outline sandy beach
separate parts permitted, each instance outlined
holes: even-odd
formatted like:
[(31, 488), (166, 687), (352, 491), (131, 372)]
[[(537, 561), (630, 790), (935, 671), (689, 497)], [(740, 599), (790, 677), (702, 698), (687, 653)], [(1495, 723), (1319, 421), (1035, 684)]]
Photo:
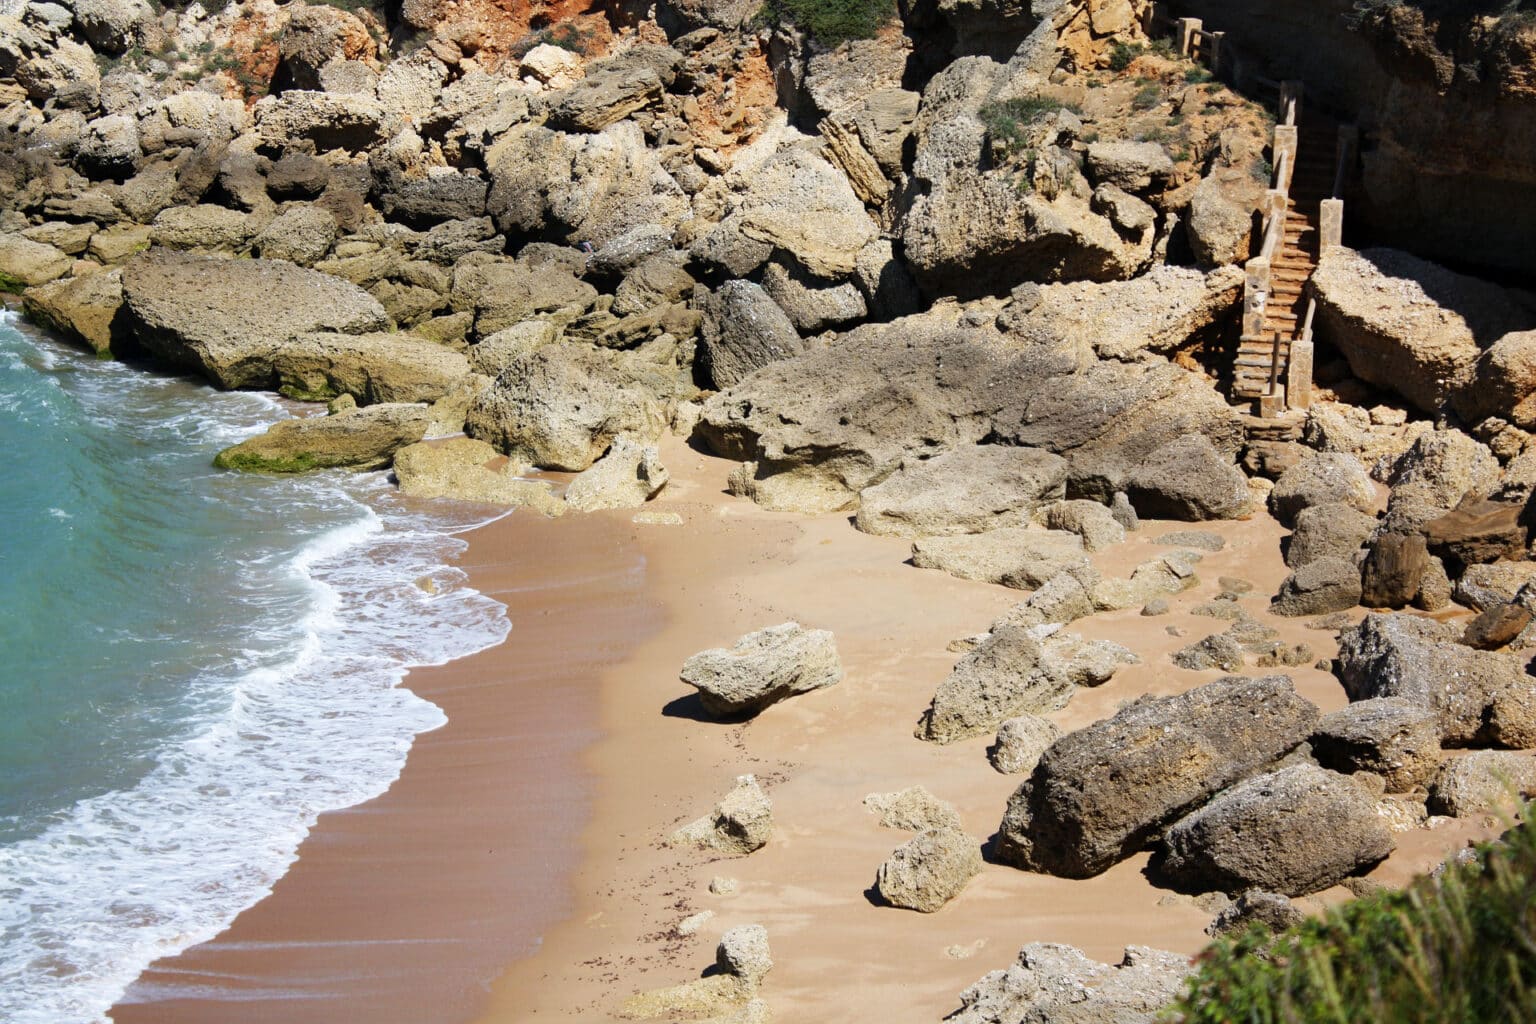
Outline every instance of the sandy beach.
[[(957, 1007), (957, 993), (988, 970), (1007, 966), (1024, 942), (1064, 942), (1111, 961), (1130, 943), (1195, 954), (1211, 912), (1147, 882), (1144, 854), (1088, 881), (1068, 881), (990, 863), (957, 900), (932, 916), (879, 906), (868, 893), (878, 864), (907, 836), (879, 826), (861, 804), (866, 795), (920, 784), (956, 806), (972, 835), (990, 837), (1020, 777), (997, 774), (986, 761), (987, 737), (939, 747), (913, 738), (916, 719), (956, 659), (949, 642), (980, 632), (1024, 595), (907, 565), (908, 541), (858, 533), (843, 513), (811, 517), (772, 513), (723, 492), (730, 465), (669, 439), (661, 451), (674, 479), (650, 510), (678, 512), (684, 525), (638, 525), (617, 511), (550, 521), (517, 514), (473, 533), (462, 563), (473, 585), (507, 603), (514, 630), (504, 646), (408, 678), (406, 684), (446, 708), (449, 725), (418, 738), (401, 779), (379, 800), (322, 818), (273, 894), (215, 940), (154, 966), (112, 1014), (124, 1021), (320, 1021), (617, 1020), (629, 994), (694, 979), (711, 964), (718, 935), (738, 923), (766, 925), (777, 963), (763, 994), (780, 1019), (936, 1020)], [(1244, 603), (1291, 642), (1308, 642), (1321, 659), (1334, 654), (1332, 634), (1262, 613), (1284, 575), (1278, 524), (1266, 518), (1203, 525), (1228, 541), (1200, 563), (1201, 586), (1175, 597), (1171, 614), (1100, 613), (1069, 628), (1130, 646), (1142, 660), (1050, 716), (1064, 731), (1091, 724), (1142, 693), (1176, 693), (1222, 675), (1174, 668), (1171, 652), (1225, 625), (1188, 613), (1234, 575), (1257, 585)], [(775, 706), (746, 725), (708, 722), (676, 671), (689, 654), (790, 619), (834, 631), (847, 675), (840, 685)], [(703, 812), (746, 772), (756, 773), (773, 798), (776, 833), (766, 848), (742, 859), (666, 847), (667, 833)], [(1414, 836), (1371, 877), (1399, 883), (1478, 832), (1462, 822)], [(1180, 525), (1148, 522), (1124, 544), (1094, 558), (1105, 573), (1123, 573), (1168, 547), (1155, 539)], [(1290, 670), (1300, 692), (1326, 712), (1346, 702), (1334, 677), (1310, 666)], [(715, 915), (689, 936), (676, 926), (701, 910)], [(714, 877), (736, 879), (735, 895), (710, 893)], [(1337, 889), (1302, 902), (1315, 908), (1345, 896)]]

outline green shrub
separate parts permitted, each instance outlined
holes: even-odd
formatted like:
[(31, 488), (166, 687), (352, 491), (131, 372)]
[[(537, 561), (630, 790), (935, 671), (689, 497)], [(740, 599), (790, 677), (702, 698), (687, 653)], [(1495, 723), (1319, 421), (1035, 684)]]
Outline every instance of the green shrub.
[(1214, 77), (1211, 71), (1203, 67), (1195, 66), (1186, 70), (1185, 75), (1185, 81), (1190, 84), (1195, 84), (1206, 83), (1212, 81)]
[(583, 56), (587, 55), (593, 40), (593, 32), (572, 22), (562, 22), (528, 34), (514, 44), (510, 51), (513, 56), (520, 60), (530, 51), (541, 44), (552, 45)]
[(1141, 47), (1132, 45), (1118, 39), (1111, 47), (1109, 53), (1109, 67), (1116, 72), (1125, 70), (1141, 52)]
[(1132, 98), (1132, 108), (1136, 110), (1147, 110), (1159, 104), (1163, 98), (1161, 89), (1155, 82), (1142, 86)]
[(1027, 128), (1053, 112), (1063, 109), (1073, 110), (1072, 105), (1038, 96), (1027, 96), (986, 104), (979, 110), (979, 117), (992, 139), (1001, 143), (1011, 156), (1016, 153), (1026, 144)]
[(1236, 938), (1219, 940), (1202, 955), (1185, 997), (1172, 1009), (1188, 1024), (1346, 1024), (1369, 1022), (1400, 1024), (1495, 1024), (1536, 1020), (1536, 829), (1520, 826), (1503, 841), (1480, 848), (1474, 861), (1449, 865), (1440, 878), (1422, 877), (1404, 891), (1382, 890), (1276, 935), (1258, 926)]
[(896, 0), (768, 0), (758, 12), (756, 20), (759, 25), (790, 24), (804, 31), (820, 45), (832, 47), (849, 40), (871, 38), (897, 15)]

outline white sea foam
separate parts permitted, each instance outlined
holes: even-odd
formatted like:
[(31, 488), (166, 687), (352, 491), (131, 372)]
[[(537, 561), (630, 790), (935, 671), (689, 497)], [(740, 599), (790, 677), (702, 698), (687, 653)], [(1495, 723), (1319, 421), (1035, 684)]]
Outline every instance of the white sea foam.
[[(384, 791), (400, 771), (414, 735), (443, 725), (441, 709), (397, 685), (411, 666), (440, 664), (499, 643), (510, 629), (503, 605), (467, 587), (465, 575), (447, 564), (465, 545), (452, 532), (474, 524), (446, 522), (404, 512), (388, 499), (388, 485), (374, 477), (324, 477), (310, 484), (291, 483), (272, 500), (324, 491), (323, 507), (351, 510), (345, 521), (274, 564), (272, 552), (249, 555), (309, 594), (303, 623), (253, 623), (243, 649), (189, 683), (202, 713), (135, 786), (79, 801), (39, 832), (0, 849), (0, 1020), (13, 1024), (96, 1022), (151, 961), (212, 937), (272, 888), (319, 813), (360, 803)], [(170, 422), (189, 436), (237, 439), (271, 418), (275, 404), (257, 396), (221, 396), (217, 413), (191, 412)]]

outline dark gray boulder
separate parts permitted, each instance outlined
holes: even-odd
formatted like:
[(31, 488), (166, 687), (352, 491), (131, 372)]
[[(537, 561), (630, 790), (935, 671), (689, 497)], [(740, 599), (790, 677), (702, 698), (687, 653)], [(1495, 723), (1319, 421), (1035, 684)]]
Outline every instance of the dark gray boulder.
[(1251, 511), (1247, 479), (1229, 458), (1223, 457), (1205, 436), (1185, 435), (1151, 452), (1125, 481), (1125, 490), (1139, 516), (1194, 521), (1237, 518)]
[(1440, 749), (1440, 721), (1433, 709), (1404, 697), (1383, 697), (1355, 702), (1323, 718), (1310, 740), (1313, 755), (1322, 766), (1344, 773), (1370, 772), (1383, 778), (1388, 792), (1406, 792), (1427, 781), (1438, 765)]

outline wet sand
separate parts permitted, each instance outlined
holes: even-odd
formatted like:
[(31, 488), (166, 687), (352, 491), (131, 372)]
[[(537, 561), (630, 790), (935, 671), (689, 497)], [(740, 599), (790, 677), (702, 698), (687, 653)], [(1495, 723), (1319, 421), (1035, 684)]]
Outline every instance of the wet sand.
[[(380, 800), (323, 819), (272, 897), (240, 918), (228, 934), (148, 972), (117, 1021), (616, 1021), (629, 994), (694, 979), (711, 964), (719, 934), (738, 923), (766, 925), (777, 963), (762, 992), (778, 1020), (936, 1020), (958, 1007), (957, 993), (988, 971), (1008, 966), (1027, 941), (1067, 942), (1109, 961), (1131, 943), (1195, 954), (1211, 913), (1146, 881), (1143, 855), (1085, 882), (1056, 879), (990, 863), (955, 902), (930, 916), (875, 905), (868, 894), (878, 866), (908, 835), (879, 827), (861, 805), (865, 795), (920, 784), (957, 807), (968, 830), (984, 842), (1021, 777), (998, 775), (986, 761), (987, 737), (937, 747), (912, 737), (917, 718), (958, 657), (947, 645), (980, 632), (1025, 594), (907, 565), (910, 541), (857, 533), (844, 513), (809, 517), (769, 512), (723, 493), (729, 464), (667, 439), (662, 454), (674, 480), (649, 510), (679, 512), (684, 525), (631, 525), (627, 512), (540, 522), (515, 517), (472, 535), (465, 564), (475, 585), (509, 603), (515, 628), (506, 646), (406, 681), (448, 709), (450, 725), (417, 741), (400, 782)], [(1067, 629), (1131, 646), (1142, 660), (1048, 716), (1066, 731), (1097, 721), (1143, 693), (1178, 693), (1224, 674), (1174, 668), (1170, 653), (1229, 624), (1189, 613), (1235, 575), (1256, 584), (1244, 607), (1323, 659), (1335, 654), (1334, 636), (1264, 612), (1285, 574), (1276, 522), (1199, 524), (1229, 542), (1199, 564), (1200, 586), (1173, 598), (1171, 614), (1144, 618), (1134, 610), (1096, 615)], [(847, 675), (840, 685), (785, 701), (745, 725), (708, 722), (676, 672), (689, 654), (790, 619), (834, 631)], [(667, 833), (704, 812), (745, 772), (757, 773), (774, 802), (776, 833), (765, 849), (737, 860), (664, 846)], [(1459, 823), (1413, 836), (1374, 876), (1400, 883), (1479, 831)], [(1104, 573), (1122, 575), (1170, 547), (1156, 538), (1190, 524), (1147, 523), (1124, 544), (1093, 557)], [(1336, 679), (1311, 665), (1286, 671), (1325, 713), (1346, 703)], [(706, 909), (715, 915), (692, 936), (677, 930), (681, 920)], [(715, 876), (737, 880), (734, 896), (708, 891)], [(1336, 889), (1303, 905), (1319, 906), (1345, 897)]]

